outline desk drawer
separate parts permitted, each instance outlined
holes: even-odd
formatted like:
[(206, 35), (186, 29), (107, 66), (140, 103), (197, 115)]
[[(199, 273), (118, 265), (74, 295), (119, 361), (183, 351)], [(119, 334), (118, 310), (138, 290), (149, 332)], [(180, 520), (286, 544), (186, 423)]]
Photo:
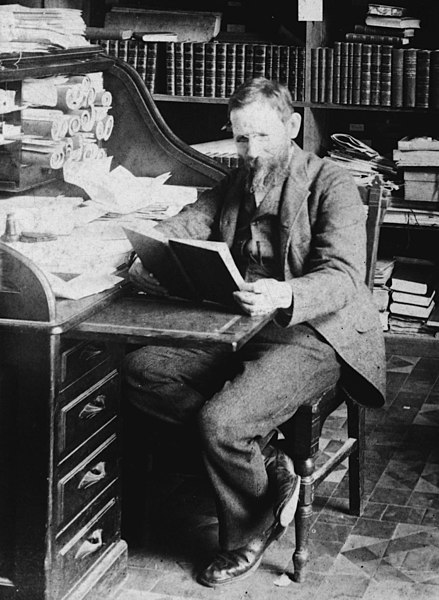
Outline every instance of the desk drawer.
[(58, 459), (62, 460), (65, 456), (74, 450), (90, 436), (116, 416), (119, 398), (119, 376), (117, 371), (113, 370), (97, 383), (62, 407), (62, 396), (59, 400), (60, 404), (57, 426), (57, 439)]
[(56, 564), (58, 587), (56, 598), (61, 597), (80, 579), (85, 576), (88, 572), (113, 544), (120, 539), (119, 522), (119, 501), (113, 497), (98, 511), (92, 519), (63, 545), (59, 547), (56, 556)]
[(113, 434), (63, 477), (57, 483), (56, 513), (58, 530), (67, 527), (72, 520), (92, 502), (104, 489), (117, 480), (119, 473), (118, 442), (115, 434)]
[(112, 355), (110, 348), (105, 342), (85, 341), (74, 342), (68, 341), (67, 343), (68, 347), (62, 349), (61, 353), (60, 368), (60, 389), (63, 389), (89, 372), (99, 365), (111, 359)]

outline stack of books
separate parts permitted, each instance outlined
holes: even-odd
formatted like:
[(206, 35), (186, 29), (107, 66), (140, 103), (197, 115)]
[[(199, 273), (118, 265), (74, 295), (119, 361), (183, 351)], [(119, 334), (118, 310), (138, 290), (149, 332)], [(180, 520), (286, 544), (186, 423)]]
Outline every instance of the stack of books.
[(435, 295), (438, 282), (437, 266), (430, 261), (419, 259), (401, 257), (396, 260), (391, 278), (390, 289), (391, 294), (389, 308), (390, 315), (389, 322), (390, 331), (398, 333), (428, 333), (428, 328), (427, 322), (432, 313), (435, 306)]
[(399, 168), (403, 170), (404, 184), (404, 200), (410, 202), (438, 203), (439, 199), (439, 140), (429, 137), (419, 137), (411, 138), (405, 137), (398, 141), (397, 148), (393, 153), (394, 158)]
[(210, 157), (227, 167), (234, 168), (238, 166), (239, 160), (234, 139), (224, 139), (222, 140), (216, 140), (192, 145), (191, 147), (205, 155)]
[(395, 261), (393, 258), (378, 258), (375, 269), (374, 278), (374, 283), (372, 293), (373, 299), (379, 311), (383, 331), (388, 331), (389, 327), (389, 313), (390, 289), (388, 284), (393, 272)]
[(420, 28), (420, 19), (410, 16), (406, 7), (383, 5), (385, 4), (369, 4), (367, 13), (364, 24), (358, 24), (354, 26), (354, 32), (350, 32), (345, 35), (345, 41), (350, 42), (360, 42), (370, 44), (381, 44), (390, 45), (396, 47), (402, 47), (410, 44), (416, 31)]

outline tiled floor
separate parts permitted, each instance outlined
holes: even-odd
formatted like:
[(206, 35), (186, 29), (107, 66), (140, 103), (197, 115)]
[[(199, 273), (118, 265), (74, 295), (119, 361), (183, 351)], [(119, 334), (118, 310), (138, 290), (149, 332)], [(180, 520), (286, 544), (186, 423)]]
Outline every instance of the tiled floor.
[[(291, 572), (291, 554), (294, 548), (294, 527), (290, 528), (285, 536), (269, 548), (258, 571), (251, 577), (235, 584), (214, 590), (200, 586), (194, 579), (194, 573), (209, 560), (216, 548), (216, 523), (214, 506), (207, 486), (197, 479), (168, 478), (155, 486), (154, 502), (144, 542), (130, 549), (128, 578), (117, 596), (117, 600), (200, 600), (204, 599), (231, 600), (291, 600), (340, 600), (358, 598), (365, 600), (422, 600), (439, 599), (439, 359), (393, 356), (388, 360), (388, 402), (384, 409), (369, 412), (367, 418), (366, 489), (367, 503), (361, 519), (347, 513), (347, 477), (344, 465), (319, 487), (315, 505), (315, 519), (311, 532), (311, 557), (307, 580), (301, 584), (294, 583), (284, 575), (281, 579), (287, 587), (276, 586), (280, 575)], [(322, 450), (329, 453), (334, 447), (345, 434), (345, 419), (342, 411), (327, 422)]]

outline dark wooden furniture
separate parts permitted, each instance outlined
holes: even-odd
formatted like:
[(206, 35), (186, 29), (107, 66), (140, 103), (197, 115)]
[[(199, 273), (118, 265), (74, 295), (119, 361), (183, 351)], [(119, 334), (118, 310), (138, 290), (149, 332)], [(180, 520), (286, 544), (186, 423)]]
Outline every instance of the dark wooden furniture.
[[(360, 515), (363, 510), (365, 422), (365, 408), (357, 403), (344, 392), (342, 379), (338, 384), (319, 397), (300, 407), (292, 418), (280, 428), (286, 439), (281, 442), (284, 449), (293, 459), (296, 472), (302, 477), (299, 501), (295, 519), (296, 546), (293, 556), (295, 581), (303, 581), (305, 567), (309, 557), (308, 540), (313, 512), (313, 504), (315, 489), (346, 457), (349, 461), (349, 506), (351, 514)], [(379, 227), (382, 217), (383, 203), (382, 192), (378, 178), (368, 192), (367, 249), (366, 284), (372, 289), (378, 246)], [(347, 406), (347, 427), (348, 438), (339, 449), (317, 468), (315, 462), (319, 449), (319, 442), (322, 429), (327, 417), (345, 402)]]
[[(8, 245), (0, 243), (0, 599), (5, 600), (80, 600), (105, 597), (125, 576), (127, 561), (127, 547), (120, 534), (120, 489), (119, 363), (125, 341), (131, 337), (129, 322), (124, 336), (120, 330), (110, 338), (80, 332), (80, 324), (106, 307), (113, 306), (125, 292), (119, 288), (77, 301), (56, 300), (45, 276), (36, 265)], [(38, 56), (1, 57), (0, 88), (16, 90), (19, 101), (23, 78), (103, 72), (105, 88), (112, 92), (115, 127), (107, 146), (115, 164), (122, 164), (137, 176), (151, 176), (172, 171), (171, 183), (209, 187), (224, 176), (224, 170), (214, 162), (193, 151), (173, 135), (162, 119), (139, 76), (126, 65), (92, 49), (79, 49)], [(21, 191), (32, 187), (32, 194), (77, 195), (78, 190), (66, 185), (56, 172), (36, 167), (23, 168), (20, 141), (2, 149), (8, 154), (0, 156), (12, 168), (3, 170), (9, 177), (1, 189)], [(260, 326), (249, 319), (227, 315), (217, 319), (218, 329), (210, 331), (211, 343), (225, 343), (232, 351)], [(165, 336), (170, 340), (174, 334), (148, 329), (149, 316), (144, 316), (144, 304), (137, 307), (143, 318), (143, 335), (147, 344)], [(13, 113), (0, 115), (1, 120), (20, 123), (19, 110)], [(140, 319), (130, 304), (130, 314), (137, 326)], [(210, 335), (200, 331), (200, 337), (204, 340)], [(115, 325), (120, 322), (119, 315), (114, 313)]]

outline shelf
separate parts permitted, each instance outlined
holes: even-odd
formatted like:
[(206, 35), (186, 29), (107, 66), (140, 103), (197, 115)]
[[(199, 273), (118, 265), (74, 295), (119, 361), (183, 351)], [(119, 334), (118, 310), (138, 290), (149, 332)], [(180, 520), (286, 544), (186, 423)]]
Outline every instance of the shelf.
[[(157, 102), (173, 102), (201, 104), (208, 104), (227, 105), (229, 101), (229, 98), (204, 97), (188, 96), (179, 96), (164, 94), (153, 94), (153, 99)], [(311, 104), (301, 101), (294, 101), (294, 107), (301, 107), (308, 106)]]
[(417, 107), (413, 108), (404, 108), (400, 107), (367, 105), (340, 104), (324, 103), (304, 102), (302, 104), (310, 108), (323, 110), (364, 111), (366, 112), (387, 111), (394, 113), (422, 114), (439, 113), (439, 109), (427, 108), (421, 108)]
[(439, 339), (432, 335), (424, 334), (398, 334), (386, 332), (384, 334), (387, 355), (403, 355), (424, 357), (435, 358), (439, 358)]

